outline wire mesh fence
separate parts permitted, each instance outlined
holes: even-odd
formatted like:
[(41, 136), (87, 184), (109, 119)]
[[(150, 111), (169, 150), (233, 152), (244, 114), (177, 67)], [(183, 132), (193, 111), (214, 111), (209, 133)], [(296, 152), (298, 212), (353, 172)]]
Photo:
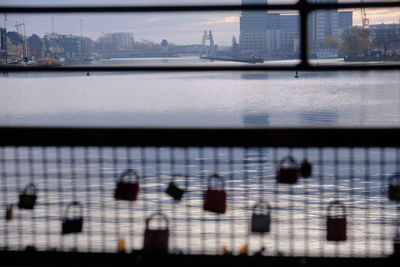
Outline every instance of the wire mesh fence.
[(172, 253), (211, 255), (230, 254), (335, 257), (383, 257), (393, 254), (395, 249), (394, 238), (399, 236), (399, 219), (400, 179), (397, 175), (400, 171), (400, 148), (296, 148), (274, 147), (245, 148), (241, 147), (70, 147), (38, 146), (34, 147), (2, 146), (0, 150), (1, 203), (3, 215), (0, 225), (0, 246), (4, 250), (17, 251), (29, 249), (48, 251), (111, 252), (151, 249)]

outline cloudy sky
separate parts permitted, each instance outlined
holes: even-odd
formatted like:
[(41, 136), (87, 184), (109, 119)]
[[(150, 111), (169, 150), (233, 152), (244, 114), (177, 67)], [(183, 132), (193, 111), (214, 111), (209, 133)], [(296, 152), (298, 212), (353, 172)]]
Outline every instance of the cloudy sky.
[[(80, 35), (80, 20), (83, 19), (83, 35), (96, 39), (104, 33), (111, 32), (132, 32), (137, 40), (147, 39), (157, 42), (166, 39), (177, 44), (192, 44), (201, 42), (202, 32), (206, 30), (212, 30), (217, 44), (222, 45), (230, 45), (232, 36), (239, 36), (239, 12), (203, 12), (201, 13), (184, 13), (164, 14), (160, 13), (134, 14), (77, 14), (61, 15), (43, 14), (37, 15), (7, 14), (7, 23), (2, 18), (2, 26), (6, 23), (8, 30), (15, 30), (14, 24), (25, 21), (27, 35), (35, 33), (41, 36), (52, 31), (51, 21), (54, 16), (55, 31), (60, 33)], [(154, 5), (161, 4), (165, 5), (172, 4), (238, 4), (241, 0), (0, 0), (1, 5), (16, 5), (21, 6), (44, 5), (58, 6), (63, 5), (117, 5), (121, 4)], [(400, 22), (400, 9), (377, 9), (375, 10), (367, 10), (367, 14), (370, 19), (370, 24)], [(360, 24), (360, 10), (354, 10), (354, 24)], [(292, 3), (296, 0), (269, 0), (269, 3)], [(357, 0), (344, 0), (341, 2), (355, 1)]]

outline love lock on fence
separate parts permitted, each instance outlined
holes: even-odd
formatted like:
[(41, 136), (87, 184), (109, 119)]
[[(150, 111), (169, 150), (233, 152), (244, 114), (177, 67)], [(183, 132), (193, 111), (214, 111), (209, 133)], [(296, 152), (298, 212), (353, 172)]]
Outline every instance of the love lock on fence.
[[(117, 200), (120, 200), (135, 201), (137, 198), (139, 190), (139, 176), (135, 170), (133, 169), (127, 169), (122, 173), (117, 182), (114, 194), (114, 198)], [(128, 178), (132, 179), (134, 176), (135, 180), (135, 181), (126, 181), (123, 179)]]
[[(212, 174), (208, 179), (208, 188), (204, 193), (204, 199), (203, 208), (204, 210), (212, 212), (221, 214), (225, 213), (226, 209), (226, 201), (227, 195), (225, 190), (224, 189), (224, 179), (223, 177), (218, 175), (219, 174)], [(217, 187), (212, 187), (212, 183), (213, 179), (217, 185), (218, 181), (220, 183), (220, 187), (218, 190)]]
[(83, 208), (82, 206), (79, 202), (75, 201), (69, 204), (68, 203), (65, 213), (64, 217), (62, 219), (62, 233), (63, 235), (73, 233), (78, 233), (82, 232), (83, 224)]
[(328, 207), (327, 214), (328, 212), (327, 219), (327, 240), (330, 241), (345, 241), (347, 238), (347, 223), (345, 206), (339, 201), (333, 201)]
[(14, 206), (13, 204), (9, 204), (7, 205), (6, 206), (6, 210), (5, 219), (8, 221), (13, 220), (14, 216)]
[[(152, 214), (149, 218), (146, 219), (146, 223), (144, 237), (143, 251), (148, 252), (168, 253), (169, 233), (169, 223), (168, 219), (162, 212), (157, 212)], [(165, 225), (164, 227), (153, 229), (150, 228), (150, 222), (157, 219), (160, 221), (164, 221)]]
[(266, 233), (270, 232), (271, 213), (271, 209), (270, 206), (267, 201), (260, 200), (259, 202), (254, 205), (253, 210), (251, 221), (251, 232), (254, 233)]
[(389, 187), (388, 191), (389, 199), (392, 200), (399, 201), (400, 199), (400, 174), (398, 173), (389, 178)]
[(298, 178), (299, 174), (299, 168), (297, 163), (292, 156), (288, 156), (284, 158), (283, 158), (280, 163), (278, 167), (278, 170), (276, 175), (276, 179), (278, 183), (290, 184), (294, 184), (297, 183)]
[(179, 175), (173, 175), (169, 184), (165, 191), (168, 195), (172, 197), (174, 200), (179, 201), (181, 200), (184, 194), (187, 189), (183, 189), (178, 186), (175, 181), (175, 178), (181, 176)]
[(19, 198), (18, 207), (21, 209), (33, 209), (36, 203), (37, 197), (37, 189), (33, 183), (32, 183), (25, 187), (24, 189), (20, 195), (19, 194)]
[(311, 177), (312, 173), (312, 166), (310, 162), (306, 159), (304, 159), (301, 164), (300, 169), (300, 174), (303, 178), (307, 178)]

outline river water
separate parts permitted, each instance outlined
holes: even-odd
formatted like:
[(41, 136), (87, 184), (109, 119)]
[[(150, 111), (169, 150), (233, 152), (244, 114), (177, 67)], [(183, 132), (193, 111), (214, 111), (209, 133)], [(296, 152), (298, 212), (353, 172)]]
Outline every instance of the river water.
[[(368, 72), (300, 72), (300, 79), (294, 79), (294, 73), (283, 72), (185, 73), (92, 73), (89, 77), (84, 73), (31, 73), (9, 74), (7, 78), (0, 78), (0, 125), (91, 125), (114, 126), (234, 126), (257, 125), (267, 126), (292, 125), (329, 125), (333, 126), (346, 125), (350, 126), (369, 125), (400, 125), (400, 98), (399, 71), (378, 72), (369, 70)], [(239, 64), (226, 62), (202, 62), (195, 58), (173, 59), (111, 59), (93, 63), (121, 65), (145, 64)], [(294, 61), (282, 62), (276, 64), (294, 64)]]
[[(248, 244), (252, 253), (264, 246), (266, 255), (327, 256), (385, 256), (392, 253), (392, 242), (398, 215), (396, 203), (387, 199), (388, 180), (392, 174), (399, 171), (399, 148), (376, 149), (291, 149), (191, 148), (187, 150), (176, 148), (29, 148), (1, 147), (0, 151), (1, 205), (16, 203), (21, 189), (32, 181), (38, 187), (38, 203), (33, 211), (15, 209), (15, 219), (11, 221), (0, 220), (0, 247), (6, 246), (10, 249), (22, 249), (30, 244), (42, 249), (116, 252), (118, 238), (126, 239), (128, 249), (142, 249), (145, 218), (155, 211), (163, 211), (169, 217), (170, 239), (170, 251), (187, 253), (220, 254), (223, 245), (237, 253), (241, 246)], [(127, 126), (314, 126), (318, 125), (347, 126), (373, 125), (398, 126), (400, 121), (400, 71), (382, 72), (370, 71), (366, 72), (301, 72), (298, 80), (290, 72), (244, 73), (90, 73), (27, 73), (13, 74), (0, 78), (0, 125)], [(280, 159), (290, 154), (299, 161), (305, 158), (312, 162), (314, 170), (311, 179), (302, 179), (294, 186), (276, 184), (275, 177)], [(225, 188), (228, 198), (226, 215), (217, 215), (202, 210), (202, 193), (207, 187), (207, 177), (215, 172), (225, 177)], [(348, 240), (344, 242), (326, 242), (326, 209), (330, 202), (338, 199), (345, 204), (348, 218)], [(141, 190), (137, 201), (129, 203), (112, 199), (116, 179), (127, 168), (135, 168), (140, 176)], [(61, 236), (61, 219), (67, 204), (78, 199), (83, 205), (84, 228), (81, 234)], [(262, 236), (248, 233), (253, 205), (261, 198), (271, 204), (271, 233)], [(171, 64), (205, 64), (193, 58), (185, 59), (143, 59), (105, 60), (102, 64), (162, 63)], [(177, 180), (179, 186), (188, 185), (182, 202), (175, 203), (164, 192), (174, 172), (186, 176)]]

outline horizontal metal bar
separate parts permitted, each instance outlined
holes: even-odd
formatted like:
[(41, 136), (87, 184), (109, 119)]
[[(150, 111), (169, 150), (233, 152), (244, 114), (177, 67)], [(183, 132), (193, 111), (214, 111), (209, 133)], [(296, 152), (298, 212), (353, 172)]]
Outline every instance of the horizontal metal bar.
[(22, 265), (29, 266), (52, 265), (73, 266), (71, 265), (84, 266), (88, 266), (92, 265), (101, 266), (106, 266), (115, 265), (116, 261), (118, 266), (130, 266), (134, 265), (143, 266), (158, 266), (162, 265), (167, 266), (203, 266), (207, 265), (216, 266), (278, 266), (284, 265), (297, 266), (377, 266), (382, 265), (391, 266), (395, 266), (399, 259), (394, 257), (384, 258), (343, 258), (321, 257), (284, 257), (242, 256), (222, 255), (218, 256), (202, 255), (159, 254), (150, 253), (146, 254), (139, 251), (133, 251), (130, 253), (87, 253), (65, 252), (43, 252), (39, 251), (31, 252), (18, 252), (11, 251), (0, 253), (2, 260), (1, 265), (8, 266), (18, 266)]
[(160, 146), (181, 147), (306, 147), (400, 147), (400, 128), (389, 127), (385, 128), (342, 128), (338, 127), (332, 128), (70, 128), (22, 127), (1, 127), (0, 132), (0, 146), (118, 146), (149, 146), (156, 147)]
[(0, 6), (0, 12), (11, 13), (94, 13), (111, 13), (116, 12), (120, 13), (133, 12), (183, 12), (218, 11), (229, 11), (252, 10), (307, 10), (330, 9), (347, 9), (364, 7), (365, 8), (400, 7), (400, 2), (381, 2), (357, 3), (340, 3), (336, 4), (330, 3), (305, 3), (301, 2), (296, 4), (282, 4), (264, 5), (260, 4), (248, 5), (170, 5), (154, 6), (156, 5), (144, 6), (127, 5), (107, 6), (64, 6), (60, 7), (48, 6), (27, 7), (5, 6)]
[(159, 65), (115, 66), (65, 66), (57, 67), (35, 66), (26, 67), (22, 66), (0, 66), (0, 72), (41, 72), (45, 71), (52, 72), (61, 72), (65, 71), (74, 72), (85, 72), (89, 71), (96, 72), (100, 72), (119, 71), (124, 72), (128, 71), (159, 72), (191, 72), (214, 71), (356, 71), (379, 70), (396, 70), (400, 69), (400, 63), (375, 64), (355, 63), (345, 63), (347, 64), (327, 65), (316, 65), (306, 64), (288, 65), (284, 66), (280, 65), (237, 65), (233, 66), (219, 65), (205, 65), (201, 66), (191, 65)]

